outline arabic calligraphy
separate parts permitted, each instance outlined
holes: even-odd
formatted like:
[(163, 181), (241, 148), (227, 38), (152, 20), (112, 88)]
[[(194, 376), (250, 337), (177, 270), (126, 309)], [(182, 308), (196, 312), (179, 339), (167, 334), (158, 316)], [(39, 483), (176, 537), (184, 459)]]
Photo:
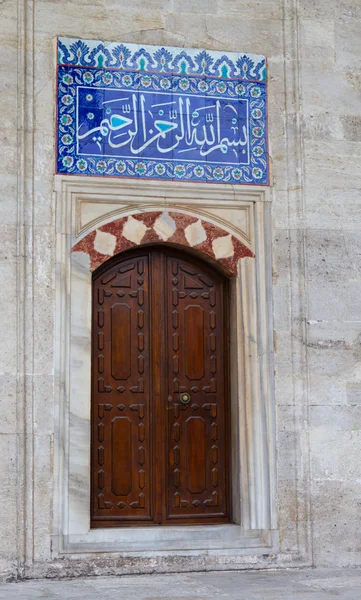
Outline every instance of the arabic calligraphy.
[(232, 164), (249, 164), (248, 101), (232, 98), (191, 95), (149, 91), (137, 92), (126, 90), (78, 86), (77, 91), (77, 154), (82, 155), (158, 158), (197, 162), (212, 162)]

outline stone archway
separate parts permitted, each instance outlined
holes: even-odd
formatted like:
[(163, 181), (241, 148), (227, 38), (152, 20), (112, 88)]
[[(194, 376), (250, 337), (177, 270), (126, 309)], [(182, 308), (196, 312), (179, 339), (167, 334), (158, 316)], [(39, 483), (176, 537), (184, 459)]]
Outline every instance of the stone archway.
[[(59, 421), (56, 436), (56, 487), (59, 498), (54, 514), (54, 538), (59, 554), (75, 553), (120, 552), (128, 558), (135, 552), (164, 552), (167, 557), (176, 547), (189, 560), (194, 560), (194, 547), (199, 548), (200, 561), (212, 554), (212, 565), (224, 565), (224, 548), (233, 560), (251, 551), (274, 553), (278, 549), (277, 516), (275, 501), (275, 478), (272, 381), (272, 336), (269, 298), (270, 280), (270, 214), (268, 197), (263, 189), (256, 191), (238, 187), (144, 181), (120, 181), (102, 178), (61, 178), (57, 179), (57, 260), (56, 363)], [(230, 394), (231, 498), (233, 523), (222, 525), (222, 536), (214, 536), (206, 524), (192, 528), (166, 527), (114, 527), (112, 531), (90, 528), (90, 497), (91, 391), (92, 289), (93, 273), (96, 268), (126, 250), (153, 244), (177, 246), (218, 265), (230, 278), (229, 343)]]
[(138, 213), (123, 217), (101, 226), (89, 233), (73, 246), (72, 252), (82, 252), (88, 254), (90, 258), (90, 270), (93, 271), (107, 260), (120, 252), (139, 245), (158, 242), (166, 242), (192, 248), (217, 261), (232, 275), (237, 275), (237, 265), (240, 258), (254, 256), (253, 252), (232, 233), (206, 220), (183, 213), (172, 211), (155, 211)]

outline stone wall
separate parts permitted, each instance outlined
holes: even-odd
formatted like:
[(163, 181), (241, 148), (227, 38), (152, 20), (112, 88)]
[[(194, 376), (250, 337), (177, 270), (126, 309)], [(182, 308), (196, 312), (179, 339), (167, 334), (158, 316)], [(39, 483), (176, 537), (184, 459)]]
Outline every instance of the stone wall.
[(360, 527), (361, 465), (359, 458), (361, 439), (361, 385), (360, 378), (361, 336), (360, 309), (361, 203), (361, 140), (360, 117), (361, 65), (359, 59), (361, 47), (361, 8), (359, 3), (346, 0), (342, 2), (302, 2), (300, 13), (300, 95), (302, 99), (300, 121), (302, 140), (303, 201), (305, 236), (305, 290), (307, 327), (302, 341), (306, 348), (311, 460), (312, 517), (315, 563), (360, 564), (361, 549), (357, 533)]
[(0, 431), (1, 455), (0, 567), (4, 577), (119, 572), (139, 570), (180, 570), (188, 568), (182, 557), (150, 559), (140, 567), (135, 560), (123, 564), (118, 557), (75, 558), (64, 562), (52, 558), (51, 540), (53, 505), (53, 438), (58, 416), (54, 413), (54, 291), (55, 271), (54, 211), (55, 39), (58, 35), (164, 45), (172, 45), (258, 53), (268, 56), (269, 82), (269, 132), (272, 169), (275, 362), (275, 392), (277, 408), (278, 492), (281, 554), (260, 562), (250, 557), (248, 566), (313, 564), (361, 565), (361, 549), (359, 544), (361, 483), (361, 399), (360, 234), (361, 142), (360, 97), (361, 8), (357, 0), (251, 0), (246, 3), (239, 0), (76, 0), (5, 0), (0, 4), (1, 32), (1, 104), (3, 119), (3, 151), (0, 165), (2, 190), (0, 206), (2, 295), (0, 364), (2, 404)]

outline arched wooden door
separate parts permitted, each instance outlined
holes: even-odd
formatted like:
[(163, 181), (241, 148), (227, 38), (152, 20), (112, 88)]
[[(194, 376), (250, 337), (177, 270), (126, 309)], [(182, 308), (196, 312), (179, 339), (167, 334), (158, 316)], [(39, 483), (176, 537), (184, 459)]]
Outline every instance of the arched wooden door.
[(91, 527), (157, 524), (182, 524), (218, 523), (229, 520), (227, 445), (227, 328), (226, 324), (227, 280), (215, 269), (185, 253), (159, 246), (144, 248), (120, 255), (104, 264), (93, 275), (92, 389), (92, 460)]

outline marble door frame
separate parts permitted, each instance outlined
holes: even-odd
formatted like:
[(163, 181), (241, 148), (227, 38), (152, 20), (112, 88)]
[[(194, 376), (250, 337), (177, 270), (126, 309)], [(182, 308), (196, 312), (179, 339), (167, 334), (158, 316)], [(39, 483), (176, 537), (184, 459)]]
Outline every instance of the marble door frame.
[[(185, 556), (212, 554), (219, 568), (228, 568), (224, 556), (259, 555), (278, 553), (276, 490), (272, 315), (271, 242), (271, 218), (269, 189), (259, 186), (242, 186), (119, 179), (95, 177), (55, 176), (57, 217), (56, 222), (56, 320), (55, 333), (56, 407), (53, 551), (55, 556), (118, 552), (123, 556), (151, 556), (159, 552), (166, 556), (179, 551)], [(239, 258), (237, 275), (231, 281), (231, 380), (232, 462), (231, 466), (233, 517), (233, 524), (211, 526), (166, 526), (139, 528), (90, 529), (90, 447), (91, 263), (89, 254), (83, 251), (72, 252), (72, 248), (93, 231), (122, 218), (151, 211), (170, 212), (195, 217), (220, 229), (241, 242), (254, 256)]]

